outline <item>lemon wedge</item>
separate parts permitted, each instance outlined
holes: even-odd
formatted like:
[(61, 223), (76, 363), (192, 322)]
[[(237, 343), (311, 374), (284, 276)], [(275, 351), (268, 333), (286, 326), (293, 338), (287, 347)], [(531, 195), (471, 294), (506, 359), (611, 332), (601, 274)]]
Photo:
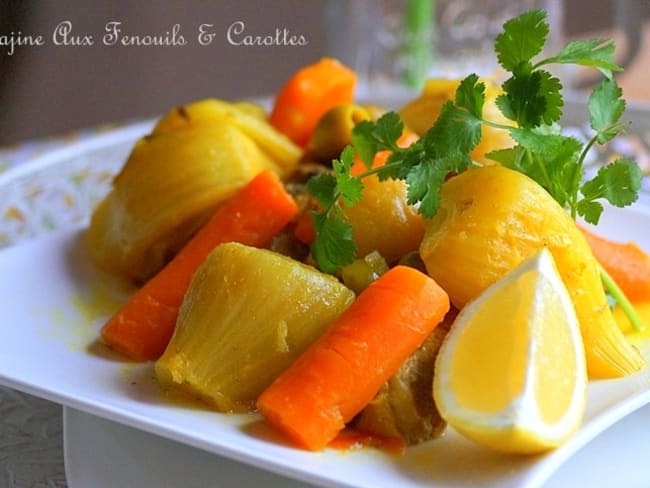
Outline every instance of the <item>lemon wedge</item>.
[(557, 447), (575, 432), (581, 423), (585, 411), (587, 378), (585, 354), (578, 321), (569, 293), (560, 276), (550, 251), (544, 248), (491, 286), (461, 310), (437, 356), (433, 389), (435, 400), (442, 417), (462, 435), (500, 451), (518, 453), (536, 453)]

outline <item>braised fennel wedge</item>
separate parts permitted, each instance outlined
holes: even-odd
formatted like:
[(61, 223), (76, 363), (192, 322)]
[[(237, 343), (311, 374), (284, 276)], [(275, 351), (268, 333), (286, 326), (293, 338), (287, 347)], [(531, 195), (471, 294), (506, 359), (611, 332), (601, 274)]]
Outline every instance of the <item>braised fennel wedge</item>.
[(138, 282), (144, 281), (152, 276), (186, 243), (189, 238), (207, 219), (217, 207), (264, 169), (270, 169), (283, 176), (298, 163), (302, 151), (258, 116), (254, 105), (229, 103), (214, 99), (208, 99), (174, 109), (160, 120), (149, 135), (137, 141), (124, 167), (115, 178), (110, 192), (94, 211), (87, 235), (89, 253), (100, 266)]
[(252, 410), (259, 394), (313, 342), (321, 335), (327, 326), (347, 308), (354, 299), (355, 294), (333, 277), (295, 260), (268, 250), (255, 248), (236, 243), (226, 243), (215, 248), (195, 274), (182, 304), (174, 333), (165, 351), (155, 364), (157, 377), (163, 386), (180, 389), (199, 397), (223, 412)]

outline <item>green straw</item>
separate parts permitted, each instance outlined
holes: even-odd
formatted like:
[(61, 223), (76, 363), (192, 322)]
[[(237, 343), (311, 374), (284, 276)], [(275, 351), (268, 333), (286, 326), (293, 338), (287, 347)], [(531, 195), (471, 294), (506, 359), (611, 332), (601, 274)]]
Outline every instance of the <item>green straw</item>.
[(402, 78), (405, 85), (410, 88), (420, 88), (423, 84), (431, 67), (433, 56), (433, 34), (434, 30), (433, 15), (435, 0), (408, 0), (404, 20), (404, 54), (406, 61), (406, 65), (402, 74)]

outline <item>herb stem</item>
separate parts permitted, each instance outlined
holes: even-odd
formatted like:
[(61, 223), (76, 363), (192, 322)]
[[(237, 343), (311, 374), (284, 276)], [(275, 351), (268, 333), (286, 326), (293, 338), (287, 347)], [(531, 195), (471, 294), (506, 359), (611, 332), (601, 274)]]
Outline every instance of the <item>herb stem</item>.
[(585, 159), (587, 152), (593, 147), (597, 140), (598, 134), (596, 134), (586, 145), (581, 156), (581, 161)]
[[(588, 142), (584, 147), (578, 159), (577, 164), (578, 174), (582, 176), (582, 170), (587, 154), (597, 141), (598, 133), (588, 141)], [(570, 210), (572, 218), (576, 221), (577, 215), (577, 208), (578, 192), (576, 188), (576, 191), (572, 192), (572, 195), (570, 199)]]
[(638, 331), (644, 331), (646, 327), (645, 326), (635, 309), (627, 297), (614, 280), (603, 267), (599, 265), (600, 276), (606, 290), (615, 300), (624, 312), (633, 328)]
[[(381, 166), (374, 167), (362, 172), (354, 177), (360, 180), (366, 177), (374, 175), (387, 168), (396, 167), (400, 166), (403, 162), (400, 160), (387, 163)], [(336, 190), (334, 193), (333, 198), (329, 205), (325, 208), (323, 214), (328, 215), (333, 207), (335, 206), (342, 195), (340, 190)]]
[[(402, 165), (403, 161), (401, 160), (397, 160), (392, 162), (383, 164), (383, 165), (371, 168), (367, 170), (356, 175), (356, 178), (361, 179), (370, 176), (374, 175), (380, 172), (393, 167), (398, 167)], [(397, 148), (398, 150), (401, 148)]]
[(511, 129), (515, 129), (518, 127), (499, 123), (492, 121), (484, 119), (481, 119), (481, 121), (484, 125), (489, 126), (493, 128), (505, 130), (510, 131)]
[(553, 64), (557, 62), (557, 58), (555, 57), (548, 57), (550, 58), (545, 58), (533, 64), (532, 69), (532, 70), (536, 70), (545, 65)]

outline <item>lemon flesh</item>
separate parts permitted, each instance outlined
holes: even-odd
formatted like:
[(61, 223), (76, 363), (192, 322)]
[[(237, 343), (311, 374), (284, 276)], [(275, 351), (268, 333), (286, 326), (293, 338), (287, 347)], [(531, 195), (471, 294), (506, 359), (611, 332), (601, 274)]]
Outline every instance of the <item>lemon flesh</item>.
[(527, 453), (540, 452), (560, 445), (578, 428), (584, 414), (587, 378), (584, 349), (577, 319), (569, 294), (560, 277), (550, 252), (544, 249), (493, 285), (461, 311), (453, 325), (438, 355), (434, 383), (434, 397), (443, 418), (460, 433), (476, 441), (501, 451)]

